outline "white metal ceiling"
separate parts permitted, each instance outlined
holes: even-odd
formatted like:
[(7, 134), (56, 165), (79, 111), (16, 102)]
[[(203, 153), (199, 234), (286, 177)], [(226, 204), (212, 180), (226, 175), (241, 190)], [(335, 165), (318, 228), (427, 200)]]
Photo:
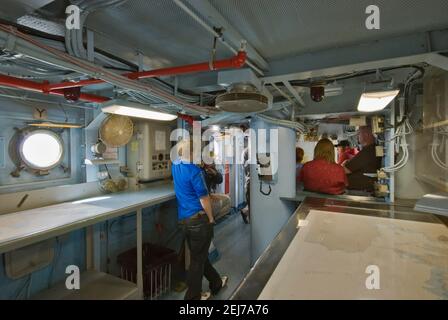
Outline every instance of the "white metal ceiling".
[[(209, 0), (213, 5), (234, 27), (238, 29), (257, 50), (267, 59), (274, 59), (305, 52), (310, 52), (327, 48), (354, 44), (393, 36), (402, 34), (448, 27), (448, 0), (442, 0), (336, 0)], [(366, 10), (367, 6), (372, 4), (378, 5), (381, 11), (381, 30), (370, 31), (365, 28)]]
[(29, 14), (42, 7), (52, 2), (54, 0), (0, 0), (0, 18), (8, 20), (14, 20), (24, 15)]
[[(311, 52), (328, 48), (349, 45), (410, 33), (448, 27), (448, 0), (378, 0), (374, 2), (381, 8), (381, 30), (370, 31), (365, 28), (365, 8), (373, 2), (369, 0), (340, 0), (336, 1), (322, 0), (209, 0), (209, 2), (229, 21), (264, 58), (271, 60), (305, 52)], [(88, 25), (97, 31), (118, 42), (115, 50), (120, 46), (136, 47), (153, 59), (149, 62), (151, 67), (191, 63), (208, 59), (211, 45), (211, 36), (195, 21), (174, 4), (172, 0), (130, 0), (120, 8), (112, 8), (95, 13), (89, 18)], [(229, 52), (223, 47), (220, 51), (220, 56), (230, 56)], [(110, 41), (104, 45), (111, 47)], [(212, 26), (214, 21), (208, 21)], [(128, 52), (128, 57), (134, 53)]]
[[(248, 40), (251, 45), (266, 59), (273, 60), (306, 52), (313, 52), (323, 49), (351, 45), (418, 31), (431, 30), (448, 27), (448, 0), (442, 0), (355, 0), (208, 0), (225, 19)], [(148, 67), (153, 68), (205, 61), (209, 59), (212, 42), (212, 36), (201, 26), (183, 11), (171, 0), (128, 0), (125, 4), (92, 13), (87, 20), (87, 26), (96, 31), (96, 46), (135, 62), (137, 49), (149, 58), (145, 62)], [(365, 28), (365, 8), (374, 2), (381, 8), (381, 30), (370, 31)], [(0, 0), (2, 15), (16, 0)], [(221, 45), (217, 58), (229, 57), (231, 53)], [(50, 0), (29, 0), (35, 7)], [(197, 12), (207, 20), (207, 14)], [(55, 0), (55, 3), (61, 3), (65, 0)], [(214, 21), (207, 21), (213, 27)]]
[[(130, 0), (120, 7), (108, 9), (93, 13), (88, 19), (87, 23), (90, 28), (105, 36), (102, 40), (98, 40), (97, 45), (103, 44), (109, 47), (104, 50), (115, 51), (127, 51), (128, 58), (135, 54), (137, 48), (151, 59), (145, 62), (154, 68), (170, 65), (178, 65), (209, 60), (214, 37), (170, 0)], [(221, 47), (218, 53), (218, 58), (227, 57), (233, 55)]]

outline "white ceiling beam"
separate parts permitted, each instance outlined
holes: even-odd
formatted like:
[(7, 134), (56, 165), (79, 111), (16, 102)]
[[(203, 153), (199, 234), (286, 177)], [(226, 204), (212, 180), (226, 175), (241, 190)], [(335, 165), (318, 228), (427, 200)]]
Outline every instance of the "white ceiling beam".
[(202, 127), (207, 127), (213, 125), (219, 124), (222, 125), (234, 122), (237, 122), (242, 120), (252, 115), (252, 113), (243, 113), (239, 114), (235, 113), (230, 113), (224, 112), (206, 119), (201, 122)]
[(429, 54), (427, 57), (426, 62), (431, 65), (447, 71), (448, 71), (448, 57), (444, 56), (440, 54), (435, 53), (433, 54)]
[[(428, 55), (434, 53), (448, 51), (448, 29), (423, 33), (419, 33), (350, 46), (330, 49), (316, 52), (298, 55), (270, 62), (270, 71), (262, 80), (266, 83), (272, 83), (323, 77), (374, 69), (426, 62)], [(431, 39), (430, 43), (427, 39)]]
[(295, 88), (291, 85), (289, 81), (284, 81), (283, 83), (285, 86), (294, 97), (301, 106), (305, 106), (305, 103), (303, 99)]

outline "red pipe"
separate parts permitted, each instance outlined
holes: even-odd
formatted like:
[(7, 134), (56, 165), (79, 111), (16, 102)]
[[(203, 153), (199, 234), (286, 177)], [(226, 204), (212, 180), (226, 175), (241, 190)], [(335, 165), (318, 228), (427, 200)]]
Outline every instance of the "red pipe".
[[(110, 99), (106, 97), (100, 96), (84, 93), (80, 93), (79, 98), (79, 100), (90, 102), (99, 103), (103, 103), (110, 100)], [(64, 90), (57, 90), (49, 92), (49, 94), (54, 95), (64, 96), (65, 98)]]
[(36, 92), (43, 92), (43, 84), (23, 79), (13, 77), (5, 75), (0, 75), (0, 86), (15, 87), (13, 88), (24, 89)]
[(50, 92), (50, 91), (66, 89), (80, 87), (82, 87), (97, 84), (101, 84), (105, 82), (105, 81), (98, 79), (90, 79), (86, 80), (82, 80), (77, 82), (73, 82), (69, 81), (58, 83), (53, 84), (49, 84), (46, 86), (46, 90)]
[(140, 79), (156, 77), (167, 76), (171, 76), (191, 73), (224, 69), (233, 68), (241, 68), (245, 63), (247, 58), (247, 54), (243, 51), (239, 51), (237, 55), (230, 59), (214, 61), (213, 63), (208, 62), (177, 67), (165, 68), (156, 70), (137, 72), (126, 74), (127, 77), (131, 79)]
[(179, 113), (177, 114), (179, 118), (185, 121), (191, 125), (193, 125), (194, 119), (192, 116), (190, 116), (183, 114)]
[[(64, 96), (64, 90), (47, 91), (48, 83), (46, 82), (40, 83), (24, 79), (9, 76), (0, 74), (0, 86), (11, 87), (36, 92), (54, 95), (60, 96)], [(79, 100), (90, 102), (102, 103), (110, 100), (109, 98), (85, 93), (80, 93)]]
[[(242, 68), (246, 62), (247, 56), (246, 52), (240, 51), (237, 55), (230, 59), (214, 61), (212, 64), (208, 62), (177, 67), (173, 67), (148, 71), (127, 73), (123, 75), (133, 80), (163, 76), (171, 76), (199, 72), (232, 68)], [(41, 83), (0, 74), (0, 86), (4, 86), (28, 90), (41, 93), (61, 96), (65, 96), (64, 89), (69, 89), (82, 87), (90, 85), (103, 83), (106, 81), (99, 79), (91, 79), (74, 82), (65, 82), (54, 84), (50, 84), (46, 82)], [(84, 93), (80, 93), (78, 99), (84, 101), (102, 103), (111, 99), (106, 97), (98, 96)]]
[[(247, 59), (247, 54), (243, 51), (239, 51), (237, 55), (230, 59), (214, 61), (212, 64), (208, 62), (183, 66), (166, 68), (148, 71), (127, 73), (122, 75), (133, 80), (166, 76), (172, 76), (184, 74), (216, 70), (234, 68), (239, 68), (243, 67)], [(76, 82), (65, 82), (48, 85), (46, 89), (50, 91), (70, 88), (81, 87), (97, 84), (104, 83), (105, 81), (98, 79), (89, 79)]]

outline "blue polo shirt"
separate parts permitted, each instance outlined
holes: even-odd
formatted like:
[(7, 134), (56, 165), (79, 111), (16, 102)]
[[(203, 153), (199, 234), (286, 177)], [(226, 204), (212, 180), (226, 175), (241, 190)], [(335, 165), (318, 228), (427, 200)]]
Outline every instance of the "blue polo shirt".
[(204, 210), (200, 202), (200, 198), (208, 195), (204, 174), (202, 169), (196, 165), (191, 163), (179, 160), (175, 160), (172, 165), (172, 173), (178, 206), (178, 216), (179, 220), (183, 220), (192, 216), (200, 211)]

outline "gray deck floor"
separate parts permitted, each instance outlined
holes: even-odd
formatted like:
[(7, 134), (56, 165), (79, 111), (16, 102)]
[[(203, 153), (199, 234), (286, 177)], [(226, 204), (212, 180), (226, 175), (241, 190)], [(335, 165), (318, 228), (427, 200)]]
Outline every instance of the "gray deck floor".
[[(227, 300), (243, 279), (250, 269), (250, 226), (244, 223), (239, 213), (224, 217), (215, 227), (215, 236), (213, 241), (220, 254), (220, 258), (214, 265), (220, 274), (229, 276), (229, 282), (227, 287), (220, 292), (217, 296), (212, 299), (217, 300)], [(185, 292), (173, 292), (161, 298), (164, 300), (182, 300)], [(203, 291), (207, 290), (209, 286), (205, 278), (203, 281)]]

